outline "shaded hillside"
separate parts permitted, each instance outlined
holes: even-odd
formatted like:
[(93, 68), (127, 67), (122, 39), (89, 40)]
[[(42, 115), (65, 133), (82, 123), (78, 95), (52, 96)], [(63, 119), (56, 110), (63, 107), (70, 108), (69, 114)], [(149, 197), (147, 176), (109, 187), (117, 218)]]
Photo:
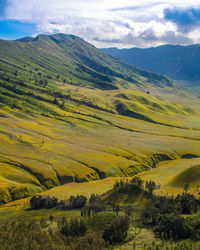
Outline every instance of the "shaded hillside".
[(200, 80), (200, 67), (199, 63), (200, 51), (200, 45), (195, 45), (188, 46), (172, 45), (164, 45), (162, 46), (143, 49), (138, 48), (122, 49), (113, 48), (103, 49), (101, 50), (112, 56), (130, 64), (150, 71), (159, 73), (164, 74), (172, 78), (172, 79), (189, 81)]

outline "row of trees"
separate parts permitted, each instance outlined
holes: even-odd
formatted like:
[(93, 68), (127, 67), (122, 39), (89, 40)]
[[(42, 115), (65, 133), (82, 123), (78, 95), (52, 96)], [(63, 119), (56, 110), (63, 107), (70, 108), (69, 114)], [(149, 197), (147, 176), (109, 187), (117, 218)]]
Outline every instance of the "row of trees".
[(68, 210), (69, 209), (79, 209), (84, 207), (87, 201), (87, 198), (85, 196), (81, 195), (82, 196), (76, 195), (78, 196), (70, 196), (70, 198), (66, 200), (62, 200), (58, 203), (57, 208), (60, 209)]
[(85, 217), (89, 217), (89, 219), (91, 215), (93, 216), (98, 213), (101, 212), (105, 211), (106, 207), (106, 203), (103, 201), (102, 200), (100, 195), (96, 194), (91, 194), (90, 199), (89, 197), (88, 203), (84, 206), (85, 207), (81, 209), (81, 216)]
[(120, 188), (126, 189), (126, 188), (128, 189), (132, 187), (133, 188), (139, 189), (145, 191), (145, 190), (148, 191), (149, 194), (152, 195), (154, 191), (155, 190), (160, 188), (160, 185), (156, 185), (156, 183), (155, 182), (151, 180), (147, 181), (146, 182), (142, 180), (142, 179), (137, 176), (135, 176), (129, 181), (128, 179), (117, 181), (116, 181), (114, 185), (113, 190)]
[(47, 197), (43, 197), (40, 195), (35, 195), (37, 196), (33, 196), (30, 200), (30, 205), (32, 209), (50, 208), (52, 208), (56, 207), (58, 203), (58, 199), (54, 197), (50, 198), (49, 196)]
[(46, 197), (44, 197), (40, 195), (35, 195), (37, 196), (33, 196), (30, 200), (30, 205), (32, 209), (51, 208), (57, 207), (56, 208), (65, 210), (72, 209), (77, 209), (82, 208), (85, 206), (87, 199), (86, 197), (82, 195), (80, 196), (70, 196), (70, 198), (65, 200), (61, 200), (59, 203), (57, 198), (53, 197), (52, 198), (48, 196)]

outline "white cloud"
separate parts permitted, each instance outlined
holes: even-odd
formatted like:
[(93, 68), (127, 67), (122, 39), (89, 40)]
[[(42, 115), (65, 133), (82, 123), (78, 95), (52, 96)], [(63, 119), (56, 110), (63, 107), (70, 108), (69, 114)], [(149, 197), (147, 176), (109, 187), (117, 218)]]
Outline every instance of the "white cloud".
[(186, 44), (194, 42), (200, 42), (200, 37), (197, 30), (187, 34), (181, 33), (173, 23), (165, 21), (163, 17), (163, 9), (171, 7), (189, 7), (199, 5), (199, 0), (191, 0), (188, 5), (188, 0), (141, 0), (139, 1), (133, 0), (63, 0), (7, 0), (8, 4), (6, 11), (6, 18), (26, 22), (36, 23), (37, 29), (36, 33), (68, 33), (80, 36), (99, 47), (108, 47), (112, 46), (123, 47), (129, 47), (138, 46), (143, 47), (154, 46), (166, 43), (179, 43)]

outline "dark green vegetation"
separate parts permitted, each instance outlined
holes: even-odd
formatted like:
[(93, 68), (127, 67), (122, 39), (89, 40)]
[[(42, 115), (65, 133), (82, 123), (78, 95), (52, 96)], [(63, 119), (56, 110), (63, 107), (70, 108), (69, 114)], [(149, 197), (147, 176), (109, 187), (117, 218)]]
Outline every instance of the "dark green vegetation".
[[(27, 249), (53, 249), (70, 249), (74, 250), (85, 249), (95, 249), (99, 250), (104, 249), (166, 249), (184, 249), (199, 249), (200, 226), (199, 222), (200, 214), (193, 209), (199, 210), (199, 206), (200, 201), (188, 193), (184, 193), (176, 197), (158, 196), (154, 195), (154, 190), (158, 188), (153, 181), (143, 182), (139, 177), (135, 177), (130, 180), (121, 180), (116, 182), (113, 188), (103, 195), (98, 195), (92, 194), (82, 209), (77, 210), (75, 207), (68, 208), (71, 212), (70, 216), (66, 216), (64, 212), (60, 216), (52, 214), (61, 208), (58, 205), (56, 210), (51, 210), (51, 215), (36, 217), (30, 216), (11, 219), (0, 226), (0, 249), (26, 250)], [(126, 196), (132, 197), (134, 201), (124, 202), (123, 204), (117, 200), (114, 202), (116, 195), (122, 199)], [(147, 241), (141, 242), (141, 238), (145, 231)], [(72, 211), (77, 211), (79, 215), (74, 216)], [(75, 201), (75, 197), (70, 197), (71, 203)], [(189, 214), (186, 218), (182, 215)], [(187, 211), (183, 209), (191, 207)], [(147, 238), (151, 235), (151, 239)], [(33, 205), (31, 200), (30, 205)], [(148, 230), (145, 226), (148, 225)]]
[(48, 219), (43, 218), (39, 219), (20, 218), (10, 222), (0, 228), (0, 249), (3, 250), (8, 249), (19, 250), (28, 250), (26, 249), (35, 250), (35, 249), (42, 250), (72, 250), (87, 249), (91, 250), (95, 249), (99, 250), (104, 249), (105, 243), (101, 237), (95, 233), (86, 233), (86, 225), (84, 220), (72, 219), (69, 222), (69, 226), (66, 218), (64, 217), (60, 219), (52, 217)]
[(172, 78), (172, 79), (188, 81), (195, 81), (200, 80), (200, 67), (199, 63), (200, 51), (200, 44), (188, 46), (172, 45), (166, 45), (144, 49), (137, 48), (123, 49), (112, 48), (106, 49), (101, 49), (105, 52), (110, 55), (140, 68), (154, 72), (164, 74)]
[(58, 207), (56, 208), (63, 209), (69, 209), (82, 208), (84, 207), (87, 200), (88, 199), (84, 196), (83, 195), (79, 196), (77, 195), (76, 197), (72, 196), (67, 200), (62, 200), (59, 202), (58, 203), (58, 199), (54, 197), (52, 198), (48, 196), (49, 197), (43, 197), (40, 195), (36, 195), (38, 196), (33, 196), (30, 200), (30, 205), (32, 209), (51, 208)]
[(52, 208), (57, 206), (58, 202), (58, 201), (54, 196), (53, 198), (47, 197), (43, 197), (39, 195), (37, 196), (33, 196), (30, 200), (30, 205), (32, 209), (48, 208)]
[[(152, 180), (144, 182), (139, 177), (135, 177), (130, 181), (126, 180), (125, 182), (121, 181), (116, 183), (114, 187), (106, 197), (107, 201), (111, 201), (113, 194), (115, 198), (117, 192), (119, 198), (120, 196), (123, 201), (123, 197), (127, 195), (135, 197), (135, 204), (137, 204), (137, 210), (135, 205), (131, 204), (129, 199), (129, 204), (125, 201), (123, 203), (129, 205), (120, 208), (130, 217), (132, 215), (137, 214), (139, 208), (139, 217), (136, 221), (140, 227), (146, 226), (151, 227), (157, 237), (164, 241), (171, 239), (177, 240), (184, 239), (192, 239), (198, 242), (200, 236), (199, 231), (200, 224), (199, 219), (200, 199), (195, 198), (195, 197), (187, 192), (183, 192), (182, 194), (175, 196), (160, 196), (153, 194), (154, 190), (159, 188)], [(116, 201), (114, 208), (117, 213), (119, 209)], [(185, 190), (188, 190), (188, 185), (185, 185)], [(183, 215), (190, 215), (186, 217)], [(160, 249), (159, 247), (154, 249)]]
[[(153, 196), (150, 202), (148, 202), (144, 210), (142, 211), (141, 216), (142, 222), (146, 225), (150, 226), (154, 226), (154, 230), (159, 234), (159, 237), (163, 237), (167, 239), (171, 238), (175, 239), (194, 238), (199, 239), (199, 232), (193, 229), (190, 223), (190, 219), (184, 219), (180, 214), (192, 214), (197, 213), (200, 207), (200, 201), (193, 196), (187, 193), (184, 193), (175, 197), (157, 196)], [(199, 222), (196, 222), (195, 228), (199, 228)]]

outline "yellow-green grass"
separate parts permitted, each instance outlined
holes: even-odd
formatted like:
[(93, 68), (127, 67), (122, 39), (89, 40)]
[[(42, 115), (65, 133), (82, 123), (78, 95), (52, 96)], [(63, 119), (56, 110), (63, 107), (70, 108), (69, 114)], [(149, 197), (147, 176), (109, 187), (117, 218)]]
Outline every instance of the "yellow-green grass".
[[(115, 178), (106, 178), (102, 180), (90, 182), (78, 183), (71, 183), (56, 187), (53, 188), (47, 191), (38, 194), (40, 194), (40, 195), (53, 197), (54, 196), (60, 200), (64, 199), (68, 199), (71, 195), (83, 195), (89, 198), (92, 193), (98, 194), (102, 194), (112, 189), (112, 188), (114, 184), (119, 178), (117, 177)], [(59, 210), (53, 209), (51, 209), (29, 210), (30, 206), (29, 204), (30, 198), (31, 197), (23, 199), (22, 199), (11, 202), (4, 205), (0, 206), (0, 221), (5, 219), (11, 216), (19, 216), (23, 215), (30, 216), (48, 216), (52, 214), (52, 213), (56, 215), (61, 215), (64, 213), (69, 214), (69, 212), (67, 213)], [(81, 211), (74, 211), (75, 214), (79, 215)]]
[(152, 180), (156, 182), (156, 184), (160, 184), (161, 186), (160, 190), (158, 190), (155, 192), (161, 194), (165, 194), (168, 193), (169, 195), (174, 194), (183, 193), (185, 184), (189, 183), (189, 192), (193, 193), (198, 196), (199, 191), (200, 191), (198, 186), (200, 186), (200, 158), (195, 158), (193, 159), (181, 159), (170, 161), (166, 161), (158, 164), (157, 167), (146, 172), (143, 172), (137, 175), (140, 177), (144, 180)]
[(174, 177), (170, 184), (173, 186), (182, 187), (187, 183), (190, 183), (191, 186), (194, 187), (200, 186), (200, 165), (196, 165), (192, 167), (189, 167), (191, 168), (185, 170), (178, 174)]
[(108, 249), (123, 250), (131, 250), (136, 249), (138, 250), (151, 249), (193, 249), (197, 250), (200, 246), (199, 241), (195, 241), (191, 239), (186, 239), (175, 241), (170, 240), (166, 240), (164, 241), (157, 237), (156, 236), (154, 232), (149, 228), (143, 228), (139, 227), (136, 225), (130, 225), (128, 233), (128, 235), (125, 240), (125, 242), (114, 245), (116, 246), (112, 246)]
[(118, 250), (130, 250), (134, 249), (133, 246), (135, 246), (137, 250), (144, 250), (144, 245), (151, 247), (152, 242), (156, 240), (157, 244), (161, 242), (161, 240), (155, 238), (155, 235), (152, 230), (144, 228), (140, 228), (135, 225), (130, 225), (127, 238), (126, 237), (126, 242), (124, 243), (119, 244), (113, 247), (113, 249)]
[(66, 184), (61, 186), (55, 187), (51, 189), (41, 193), (41, 195), (47, 196), (48, 195), (52, 197), (53, 196), (57, 197), (59, 200), (66, 199), (67, 199), (72, 195), (76, 196), (77, 195), (83, 195), (89, 198), (91, 194), (102, 194), (113, 188), (113, 186), (115, 182), (120, 180), (120, 177), (110, 177), (102, 180), (94, 181), (90, 182), (76, 183), (75, 182)]
[[(96, 105), (113, 111), (114, 113), (104, 112), (73, 101), (66, 101), (66, 110), (62, 110), (51, 104), (46, 104), (59, 114), (55, 115), (46, 113), (45, 116), (38, 113), (30, 114), (17, 110), (13, 110), (6, 108), (0, 110), (0, 161), (6, 170), (0, 173), (1, 181), (1, 202), (3, 203), (14, 200), (9, 188), (11, 186), (16, 198), (23, 198), (24, 195), (21, 188), (29, 190), (26, 195), (47, 189), (73, 181), (80, 182), (97, 180), (107, 177), (130, 176), (150, 168), (160, 161), (170, 159), (178, 159), (187, 154), (200, 155), (200, 118), (198, 106), (199, 99), (188, 94), (182, 98), (183, 92), (176, 92), (176, 96), (167, 90), (165, 95), (157, 90), (152, 89), (152, 94), (148, 95), (143, 91), (132, 88), (128, 90), (124, 89), (113, 91), (91, 90), (79, 87), (77, 92), (75, 87), (66, 84), (64, 87), (70, 89), (72, 98), (79, 100), (86, 99)], [(149, 122), (142, 119), (133, 118), (116, 114), (115, 103), (121, 101), (130, 112), (138, 112), (152, 120)], [(189, 98), (193, 98), (191, 106), (189, 102)], [(176, 98), (179, 104), (174, 104)]]

